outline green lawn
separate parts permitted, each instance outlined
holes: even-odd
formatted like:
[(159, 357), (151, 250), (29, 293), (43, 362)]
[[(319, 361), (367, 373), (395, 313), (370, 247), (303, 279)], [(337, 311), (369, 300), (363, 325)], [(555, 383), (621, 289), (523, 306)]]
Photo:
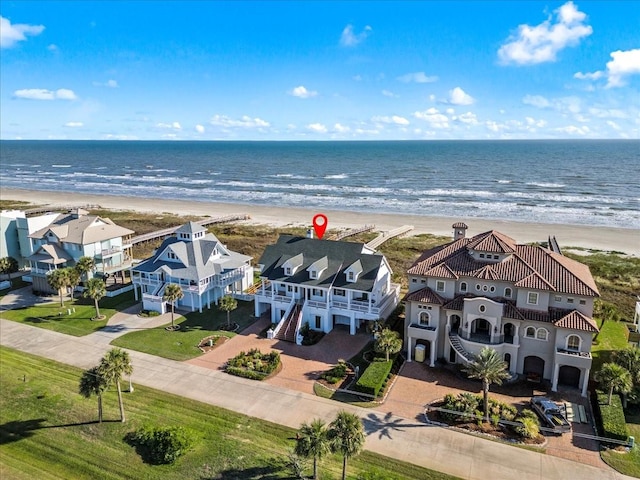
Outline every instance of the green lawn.
[[(211, 479), (240, 480), (293, 478), (285, 465), (288, 451), (293, 447), (295, 431), (291, 429), (201, 403), (140, 386), (132, 394), (124, 393), (124, 400), (128, 421), (124, 424), (118, 421), (117, 396), (113, 389), (104, 395), (105, 421), (102, 425), (96, 423), (97, 399), (84, 399), (77, 392), (80, 370), (9, 349), (0, 347), (0, 447), (0, 478), (23, 479), (187, 479)], [(143, 425), (182, 426), (195, 430), (200, 438), (194, 449), (179, 459), (174, 466), (154, 466), (146, 464), (124, 440), (125, 435)], [(452, 477), (368, 452), (364, 453), (349, 462), (349, 478), (354, 479), (363, 472), (376, 471), (381, 479), (448, 479)], [(341, 456), (327, 456), (319, 463), (323, 480), (340, 478)]]
[[(174, 360), (183, 361), (199, 356), (202, 352), (197, 348), (198, 343), (205, 337), (212, 335), (219, 335), (234, 336), (235, 334), (218, 330), (221, 326), (226, 325), (226, 313), (222, 312), (212, 305), (211, 310), (203, 310), (202, 314), (195, 312), (190, 313), (183, 317), (176, 317), (175, 323), (181, 326), (180, 330), (172, 332), (165, 330), (164, 326), (129, 333), (114, 340), (112, 344), (122, 347)], [(230, 313), (231, 321), (239, 324), (241, 331), (257, 319), (253, 317), (254, 309), (253, 303), (238, 301), (238, 308)]]
[(594, 372), (600, 369), (601, 364), (609, 362), (612, 352), (625, 349), (628, 345), (627, 340), (628, 332), (625, 322), (606, 321), (603, 329), (601, 319), (596, 319), (599, 327), (601, 330), (592, 346), (593, 361), (591, 370)]
[[(105, 326), (109, 318), (117, 312), (125, 309), (135, 304), (133, 292), (128, 292), (111, 298), (105, 297), (99, 303), (101, 314), (106, 316), (105, 320), (95, 321), (90, 320), (95, 316), (94, 300), (82, 298), (64, 301), (64, 307), (61, 307), (59, 301), (6, 311), (0, 314), (3, 318), (75, 336), (83, 336), (94, 332)], [(76, 309), (69, 316), (68, 309)]]
[(640, 408), (636, 408), (635, 413), (626, 413), (626, 418), (630, 433), (630, 435), (635, 437), (636, 441), (636, 447), (629, 453), (622, 453), (610, 450), (601, 452), (601, 456), (605, 462), (618, 471), (624, 474), (635, 477), (640, 478)]

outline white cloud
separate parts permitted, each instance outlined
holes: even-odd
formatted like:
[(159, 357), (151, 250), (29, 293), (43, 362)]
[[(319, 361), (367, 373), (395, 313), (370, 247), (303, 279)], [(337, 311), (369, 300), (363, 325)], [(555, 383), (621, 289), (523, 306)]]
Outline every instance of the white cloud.
[(304, 99), (316, 96), (318, 95), (318, 91), (311, 91), (307, 90), (304, 86), (301, 85), (294, 88), (290, 91), (288, 93), (293, 96), (296, 97)]
[(596, 80), (600, 78), (605, 74), (601, 71), (597, 71), (592, 73), (588, 73), (577, 72), (574, 74), (574, 78), (582, 80)]
[(51, 51), (52, 52), (57, 52), (59, 51), (59, 47), (58, 46), (54, 44), (51, 44), (47, 46), (47, 50)]
[(471, 96), (466, 93), (463, 89), (459, 87), (455, 87), (455, 88), (449, 91), (449, 97), (446, 103), (454, 105), (469, 105), (474, 103), (475, 99)]
[(392, 116), (375, 116), (371, 118), (371, 122), (381, 123), (401, 125), (409, 125), (409, 120), (400, 116), (394, 115)]
[(315, 123), (307, 125), (307, 129), (313, 132), (318, 133), (327, 133), (328, 130), (326, 126), (320, 123)]
[(362, 76), (358, 74), (358, 75), (353, 76), (352, 78), (354, 81), (358, 81), (358, 82), (363, 80), (363, 77)]
[(537, 120), (533, 117), (527, 116), (525, 120), (528, 126), (541, 128), (545, 126), (546, 126), (547, 122), (543, 119)]
[(438, 76), (428, 76), (423, 72), (416, 72), (412, 73), (408, 73), (404, 75), (397, 77), (397, 80), (404, 83), (409, 83), (413, 82), (418, 83), (432, 83), (438, 80)]
[(606, 64), (608, 80), (607, 88), (624, 86), (626, 83), (626, 77), (635, 74), (640, 74), (640, 49), (632, 49), (634, 50), (622, 51), (616, 51), (611, 53), (612, 60)]
[(364, 41), (372, 30), (372, 28), (368, 25), (358, 34), (354, 33), (353, 25), (349, 24), (343, 29), (340, 40), (340, 45), (348, 47), (354, 46)]
[(92, 82), (93, 86), (99, 87), (118, 88), (119, 86), (116, 80), (110, 79), (105, 82)]
[(590, 35), (593, 30), (591, 26), (585, 24), (586, 14), (579, 11), (571, 0), (555, 11), (556, 15), (555, 22), (551, 16), (539, 25), (533, 27), (525, 24), (519, 25), (517, 32), (509, 37), (507, 43), (503, 44), (498, 51), (498, 56), (501, 62), (505, 64), (530, 65), (547, 62), (555, 61), (557, 53), (567, 47), (577, 45), (582, 38)]
[(27, 35), (32, 36), (39, 35), (46, 28), (42, 25), (12, 24), (8, 18), (0, 16), (0, 48), (11, 48), (18, 42), (26, 40)]
[(180, 123), (178, 122), (174, 122), (172, 123), (160, 123), (156, 124), (156, 127), (164, 129), (181, 130), (182, 128)]
[(59, 89), (54, 91), (45, 89), (22, 89), (14, 91), (14, 97), (19, 98), (35, 100), (54, 100), (58, 99), (63, 100), (74, 100), (78, 98), (72, 90), (66, 89)]
[(242, 116), (240, 120), (232, 119), (225, 115), (221, 115), (215, 114), (210, 121), (210, 125), (219, 126), (227, 128), (260, 128), (269, 127), (270, 123), (257, 117), (256, 118), (252, 118), (246, 115)]
[(199, 124), (195, 126), (195, 130), (199, 133), (201, 134), (205, 132), (205, 127), (202, 125)]
[(599, 118), (616, 118), (621, 119), (628, 118), (628, 114), (622, 110), (618, 109), (603, 109), (595, 107), (592, 107), (587, 110), (590, 114)]
[(612, 128), (616, 130), (621, 130), (621, 127), (616, 123), (613, 121), (610, 120), (606, 121), (607, 126), (608, 125)]
[(577, 127), (573, 125), (569, 125), (564, 127), (556, 128), (555, 131), (572, 135), (578, 135), (582, 136), (586, 135), (590, 133), (589, 127), (585, 125), (583, 126)]
[(452, 108), (448, 108), (444, 111), (449, 115), (453, 115), (455, 114), (455, 110)]
[(64, 124), (65, 127), (69, 127), (73, 128), (82, 127), (84, 126), (83, 122), (68, 122)]
[(465, 124), (472, 125), (477, 125), (478, 123), (477, 117), (474, 113), (470, 112), (466, 113), (462, 114), (457, 117), (458, 118), (456, 119)]
[(334, 131), (338, 133), (346, 133), (350, 131), (350, 129), (348, 126), (344, 126), (339, 123), (336, 123), (333, 128)]
[(413, 116), (418, 119), (423, 120), (429, 123), (432, 128), (449, 128), (449, 119), (445, 114), (440, 113), (438, 109), (432, 107), (427, 110), (422, 112), (418, 111), (414, 112)]
[(384, 89), (381, 92), (384, 96), (392, 98), (397, 98), (398, 96), (398, 95), (388, 90)]
[(436, 96), (434, 94), (430, 94), (429, 97), (428, 97), (431, 102), (435, 101), (436, 100)]
[(551, 104), (548, 99), (542, 96), (538, 95), (525, 95), (521, 101), (525, 104), (531, 105), (538, 108), (548, 108)]

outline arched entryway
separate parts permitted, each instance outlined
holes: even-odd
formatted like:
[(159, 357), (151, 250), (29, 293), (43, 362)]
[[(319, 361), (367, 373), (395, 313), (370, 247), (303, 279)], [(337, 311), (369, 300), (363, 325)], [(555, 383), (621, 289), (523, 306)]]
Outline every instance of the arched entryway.
[(545, 362), (542, 358), (535, 356), (527, 356), (524, 360), (524, 365), (523, 372), (528, 379), (534, 381), (540, 381), (543, 379)]
[(579, 388), (580, 386), (580, 381), (581, 371), (577, 367), (569, 366), (560, 366), (558, 377), (558, 384), (572, 387)]
[(507, 366), (507, 370), (511, 371), (511, 354), (509, 353), (505, 353), (504, 356), (504, 362), (505, 362)]
[(515, 326), (511, 323), (505, 323), (503, 327), (504, 342), (513, 344), (513, 340), (515, 332)]
[(458, 315), (452, 315), (450, 318), (451, 330), (452, 332), (457, 333), (458, 333), (460, 327), (461, 321), (461, 317)]
[(491, 325), (486, 319), (478, 318), (473, 321), (471, 327), (471, 339), (482, 342), (489, 342), (491, 337)]

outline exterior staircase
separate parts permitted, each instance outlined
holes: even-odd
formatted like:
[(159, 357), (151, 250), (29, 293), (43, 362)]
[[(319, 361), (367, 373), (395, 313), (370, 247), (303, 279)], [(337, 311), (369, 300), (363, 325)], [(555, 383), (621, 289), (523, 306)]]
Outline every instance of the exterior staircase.
[(474, 361), (474, 355), (466, 350), (464, 348), (460, 341), (460, 338), (458, 334), (451, 332), (449, 334), (449, 341), (452, 347), (456, 352), (466, 363), (470, 363)]
[(285, 322), (280, 330), (276, 336), (277, 339), (293, 343), (297, 342), (296, 341), (296, 329), (298, 317), (301, 312), (302, 305), (296, 304), (291, 310)]

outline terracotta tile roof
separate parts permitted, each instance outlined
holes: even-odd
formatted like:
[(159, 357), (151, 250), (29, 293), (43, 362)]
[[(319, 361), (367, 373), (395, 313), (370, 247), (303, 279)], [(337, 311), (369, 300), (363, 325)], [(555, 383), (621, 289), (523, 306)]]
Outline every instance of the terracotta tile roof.
[(472, 296), (470, 295), (460, 295), (451, 300), (442, 306), (444, 307), (443, 308), (451, 310), (462, 311), (464, 304), (464, 299), (467, 298), (472, 298)]
[(558, 327), (577, 330), (582, 330), (595, 333), (599, 331), (597, 325), (593, 319), (584, 315), (576, 310), (574, 310), (560, 319), (555, 321), (554, 325)]
[(441, 296), (428, 287), (426, 287), (406, 295), (403, 301), (415, 301), (424, 303), (443, 305), (446, 301)]
[[(462, 238), (441, 246), (425, 251), (407, 272), (412, 275), (419, 275), (443, 278), (456, 278), (465, 277), (508, 282), (517, 287), (536, 289), (585, 296), (600, 296), (596, 284), (587, 266), (540, 246), (530, 245), (516, 245), (510, 237), (494, 231), (489, 231), (470, 238)], [(493, 249), (508, 254), (507, 258), (495, 263), (473, 259), (468, 251), (473, 245), (476, 250), (485, 249)]]

